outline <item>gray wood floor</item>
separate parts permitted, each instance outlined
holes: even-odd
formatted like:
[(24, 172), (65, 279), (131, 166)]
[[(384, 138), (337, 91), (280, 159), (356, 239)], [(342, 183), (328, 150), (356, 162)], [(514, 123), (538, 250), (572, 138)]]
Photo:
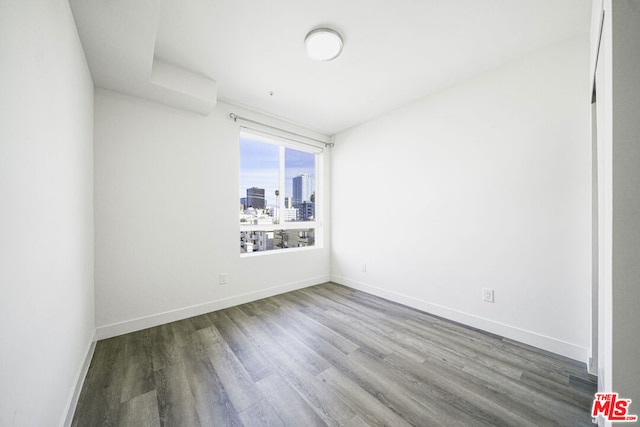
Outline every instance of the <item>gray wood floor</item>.
[(580, 363), (457, 324), (348, 288), (328, 283), (98, 342), (73, 420), (73, 426), (304, 426), (327, 425), (362, 426), (490, 426), (591, 425), (589, 410), (596, 388), (596, 378), (589, 375)]

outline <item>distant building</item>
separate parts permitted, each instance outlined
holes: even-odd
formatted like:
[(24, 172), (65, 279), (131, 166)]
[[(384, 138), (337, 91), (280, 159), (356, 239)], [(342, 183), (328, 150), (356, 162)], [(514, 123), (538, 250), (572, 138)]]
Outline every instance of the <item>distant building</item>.
[(296, 209), (297, 213), (297, 221), (309, 221), (315, 219), (315, 203), (308, 201), (306, 201), (301, 203), (293, 205)]
[(245, 224), (261, 225), (266, 224), (273, 224), (273, 217), (269, 216), (269, 212), (266, 210), (251, 208), (247, 208), (240, 212), (240, 223)]
[(242, 197), (244, 198), (240, 198), (241, 211), (247, 208), (248, 208), (247, 201), (246, 197)]
[(310, 229), (296, 229), (284, 230), (280, 229), (265, 231), (240, 231), (240, 253), (247, 253), (299, 247), (315, 246), (315, 229)]
[(284, 198), (285, 208), (293, 208), (293, 202), (291, 197), (286, 197)]
[(273, 211), (272, 216), (277, 219), (284, 222), (288, 222), (297, 220), (297, 209), (293, 208), (286, 208), (282, 210), (282, 215), (280, 215), (280, 209), (278, 208), (273, 208)]
[(251, 253), (252, 252), (272, 250), (274, 247), (273, 243), (274, 237), (274, 231), (247, 231), (240, 233), (241, 252)]
[(292, 182), (293, 200), (293, 205), (301, 204), (306, 201), (311, 201), (311, 196), (313, 193), (313, 180), (311, 176), (307, 174), (301, 174), (294, 177)]
[(247, 194), (245, 208), (251, 207), (257, 209), (265, 209), (266, 205), (265, 190), (257, 187), (253, 187), (246, 190)]
[(254, 251), (264, 251), (273, 249), (273, 245), (274, 231), (265, 232), (267, 231), (258, 231), (253, 233), (254, 243)]

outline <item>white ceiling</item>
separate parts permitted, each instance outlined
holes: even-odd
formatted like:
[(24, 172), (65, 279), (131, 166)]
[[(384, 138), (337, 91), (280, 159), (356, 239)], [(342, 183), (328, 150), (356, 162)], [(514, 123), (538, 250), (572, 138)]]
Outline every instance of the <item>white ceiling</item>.
[[(590, 17), (590, 1), (584, 0), (214, 0), (70, 0), (94, 81), (97, 86), (154, 100), (205, 114), (215, 105), (215, 84), (218, 99), (255, 109), (331, 135), (470, 77), (536, 50), (579, 35), (587, 37)], [(310, 30), (320, 26), (333, 27), (343, 35), (345, 45), (341, 56), (330, 62), (315, 62), (305, 55), (303, 39)], [(157, 74), (157, 63), (176, 68), (168, 83), (159, 83), (150, 76)]]

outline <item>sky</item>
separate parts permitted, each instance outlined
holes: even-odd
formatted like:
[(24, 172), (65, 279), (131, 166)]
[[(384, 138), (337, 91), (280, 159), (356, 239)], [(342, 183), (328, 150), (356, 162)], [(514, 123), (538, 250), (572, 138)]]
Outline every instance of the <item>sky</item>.
[[(275, 191), (279, 186), (279, 154), (280, 146), (242, 137), (240, 141), (240, 186), (239, 193), (241, 198), (246, 196), (246, 188), (256, 187), (265, 189), (265, 194), (267, 205), (276, 205)], [(309, 174), (315, 180), (315, 154), (285, 147), (285, 191), (280, 190), (280, 197), (292, 197), (292, 178), (303, 173)]]

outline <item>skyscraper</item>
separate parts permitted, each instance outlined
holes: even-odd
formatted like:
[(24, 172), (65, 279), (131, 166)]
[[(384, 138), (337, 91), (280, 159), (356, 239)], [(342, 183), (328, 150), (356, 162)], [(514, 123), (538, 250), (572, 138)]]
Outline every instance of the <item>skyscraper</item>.
[(292, 192), (293, 204), (294, 206), (306, 201), (310, 201), (313, 190), (313, 180), (310, 175), (306, 174), (301, 174), (294, 177), (293, 180)]
[(257, 187), (253, 187), (246, 190), (247, 197), (246, 198), (246, 203), (247, 207), (252, 207), (256, 209), (264, 209), (266, 205), (265, 196), (265, 190)]

